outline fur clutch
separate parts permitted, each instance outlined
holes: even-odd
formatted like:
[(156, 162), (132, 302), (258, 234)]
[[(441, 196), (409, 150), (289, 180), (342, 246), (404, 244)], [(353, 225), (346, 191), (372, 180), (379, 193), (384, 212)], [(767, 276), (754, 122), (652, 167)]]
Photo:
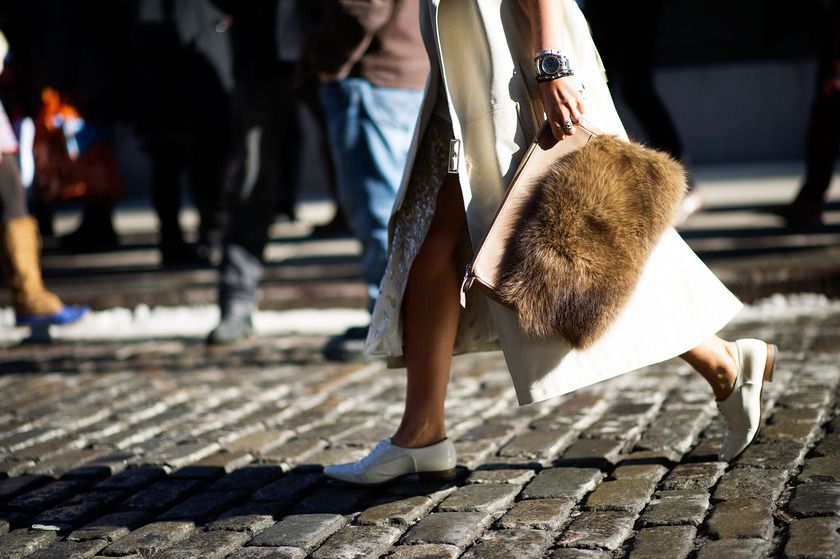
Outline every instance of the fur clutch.
[(560, 142), (554, 141), (549, 128), (544, 125), (514, 178), (488, 234), (465, 278), (464, 293), (476, 280), (486, 294), (515, 310), (523, 331), (538, 338), (559, 334), (575, 348), (585, 348), (599, 339), (632, 295), (649, 255), (666, 229), (674, 223), (679, 204), (687, 188), (683, 166), (666, 154), (580, 126), (576, 134)]

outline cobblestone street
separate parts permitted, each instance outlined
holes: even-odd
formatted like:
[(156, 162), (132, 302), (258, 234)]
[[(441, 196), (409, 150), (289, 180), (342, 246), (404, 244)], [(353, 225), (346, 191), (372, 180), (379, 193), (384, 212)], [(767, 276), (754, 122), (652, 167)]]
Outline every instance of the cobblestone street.
[(321, 473), (322, 465), (359, 458), (395, 427), (400, 415), (405, 376), (375, 363), (334, 364), (320, 357), (325, 336), (265, 336), (231, 349), (208, 350), (198, 338), (91, 343), (66, 341), (47, 346), (25, 345), (5, 349), (0, 360), (0, 558), (150, 557), (163, 558), (335, 558), (368, 557), (631, 558), (836, 557), (840, 551), (840, 421), (836, 408), (840, 372), (840, 305), (824, 302), (815, 309), (744, 313), (726, 332), (729, 337), (756, 336), (774, 341), (783, 349), (774, 382), (765, 389), (767, 425), (757, 442), (733, 465), (715, 461), (723, 430), (708, 386), (677, 359), (541, 404), (519, 408), (500, 354), (488, 353), (458, 359), (450, 386), (448, 422), (460, 456), (458, 482), (433, 485), (410, 478), (379, 488), (356, 488), (328, 481)]

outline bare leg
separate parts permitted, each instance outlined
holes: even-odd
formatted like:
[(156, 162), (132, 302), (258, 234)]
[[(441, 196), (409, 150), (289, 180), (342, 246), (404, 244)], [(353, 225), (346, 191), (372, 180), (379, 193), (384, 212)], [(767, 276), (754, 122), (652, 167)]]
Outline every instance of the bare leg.
[(704, 342), (681, 356), (687, 362), (709, 383), (717, 400), (725, 400), (734, 386), (737, 375), (737, 352), (734, 343), (724, 340), (717, 336), (713, 336)]
[(407, 388), (405, 408), (401, 424), (391, 440), (394, 445), (412, 448), (427, 446), (445, 439), (444, 405), (451, 364), (451, 357), (460, 314), (458, 286), (459, 274), (455, 267), (454, 252), (465, 224), (464, 207), (457, 176), (448, 174), (439, 191), (435, 214), (428, 233), (411, 269), (403, 302), (405, 357), (407, 369)]

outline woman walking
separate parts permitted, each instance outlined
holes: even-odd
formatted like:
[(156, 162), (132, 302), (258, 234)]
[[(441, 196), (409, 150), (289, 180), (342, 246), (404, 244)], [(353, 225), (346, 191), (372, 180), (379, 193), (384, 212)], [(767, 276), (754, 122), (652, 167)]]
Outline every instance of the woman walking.
[(472, 291), (463, 312), (459, 306), (459, 278), (470, 258), (470, 249), (483, 241), (506, 189), (527, 147), (546, 118), (558, 140), (573, 134), (583, 114), (598, 130), (627, 139), (608, 92), (602, 66), (585, 21), (574, 0), (425, 0), (421, 8), (421, 28), (433, 68), (406, 176), (391, 219), (391, 253), (368, 336), (367, 352), (388, 358), (390, 366), (405, 365), (408, 379), (404, 414), (398, 430), (361, 461), (325, 467), (326, 475), (351, 483), (378, 484), (406, 474), (451, 475), (456, 463), (454, 444), (445, 436), (444, 405), (452, 354), (502, 348), (521, 405), (541, 401), (680, 354), (709, 383), (729, 429), (720, 452), (722, 460), (733, 460), (756, 436), (760, 424), (762, 383), (772, 375), (776, 347), (754, 339), (729, 342), (715, 335), (742, 307), (671, 228), (658, 241), (627, 304), (601, 337), (586, 349), (576, 349), (560, 336), (544, 339), (525, 336), (512, 311)]

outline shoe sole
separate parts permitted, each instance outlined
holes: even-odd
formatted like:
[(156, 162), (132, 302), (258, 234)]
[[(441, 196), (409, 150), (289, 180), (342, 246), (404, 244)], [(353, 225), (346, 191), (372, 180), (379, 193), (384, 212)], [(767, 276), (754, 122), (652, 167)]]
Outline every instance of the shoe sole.
[(760, 420), (759, 427), (753, 437), (742, 451), (729, 460), (729, 464), (738, 459), (753, 443), (763, 429), (765, 423), (764, 412), (764, 405), (763, 392), (765, 383), (772, 382), (778, 353), (778, 348), (776, 345), (767, 343), (767, 354), (765, 362), (765, 368), (763, 373), (761, 390), (760, 391)]

